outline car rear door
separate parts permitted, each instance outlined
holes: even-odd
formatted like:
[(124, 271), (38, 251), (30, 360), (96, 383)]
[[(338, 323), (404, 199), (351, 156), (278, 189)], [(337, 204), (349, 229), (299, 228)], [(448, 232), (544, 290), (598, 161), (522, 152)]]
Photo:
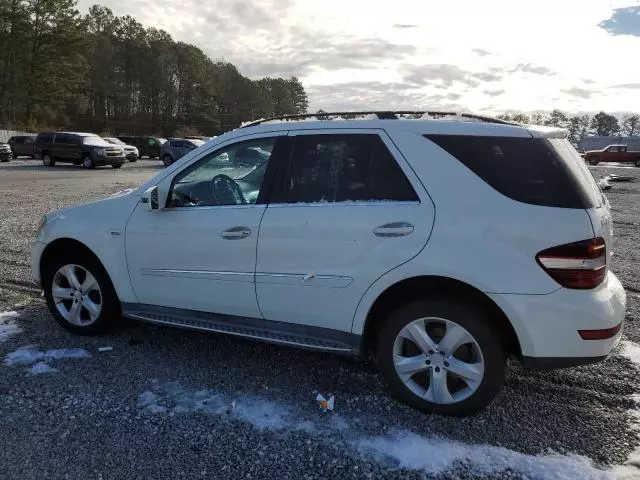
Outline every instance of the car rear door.
[(434, 207), (427, 193), (400, 153), (382, 130), (324, 130), (292, 131), (290, 135), (294, 141), (292, 155), (276, 185), (275, 190), (261, 222), (257, 253), (256, 278), (256, 291), (261, 312), (266, 320), (295, 323), (350, 332), (353, 317), (360, 299), (373, 282), (388, 271), (408, 261), (420, 252), (427, 242), (434, 220)]

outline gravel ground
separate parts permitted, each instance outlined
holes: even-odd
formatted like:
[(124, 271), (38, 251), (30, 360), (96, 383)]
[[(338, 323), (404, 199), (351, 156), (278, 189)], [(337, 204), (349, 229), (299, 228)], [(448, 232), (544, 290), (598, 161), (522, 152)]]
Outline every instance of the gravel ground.
[[(598, 472), (586, 460), (568, 456), (550, 457), (549, 452), (583, 455), (604, 469), (623, 463), (640, 442), (629, 410), (636, 407), (632, 396), (639, 393), (638, 371), (628, 359), (618, 354), (599, 365), (556, 371), (525, 371), (512, 362), (505, 387), (490, 407), (473, 418), (455, 419), (420, 414), (389, 398), (372, 365), (359, 360), (278, 347), (219, 336), (126, 322), (117, 332), (95, 338), (73, 336), (55, 325), (37, 291), (29, 282), (28, 249), (38, 218), (48, 211), (101, 196), (139, 183), (161, 168), (156, 161), (141, 161), (118, 170), (104, 169), (89, 171), (73, 167), (44, 168), (32, 161), (16, 161), (0, 165), (0, 272), (0, 311), (18, 310), (19, 316), (12, 320), (22, 331), (0, 342), (0, 452), (0, 478), (400, 478), (552, 478), (595, 477)], [(640, 169), (594, 167), (595, 177), (614, 172), (638, 177), (635, 183), (615, 185), (608, 195), (613, 208), (616, 238), (613, 268), (627, 289), (629, 302), (625, 339), (640, 344), (640, 260), (637, 246), (640, 239)], [(336, 411), (322, 414), (314, 400), (317, 393), (336, 395)], [(72, 358), (73, 350), (46, 353), (48, 349), (85, 349), (89, 356)], [(456, 453), (461, 446), (454, 441), (477, 445)], [(97, 348), (110, 345), (114, 349), (100, 354)], [(6, 356), (31, 344), (32, 349)]]

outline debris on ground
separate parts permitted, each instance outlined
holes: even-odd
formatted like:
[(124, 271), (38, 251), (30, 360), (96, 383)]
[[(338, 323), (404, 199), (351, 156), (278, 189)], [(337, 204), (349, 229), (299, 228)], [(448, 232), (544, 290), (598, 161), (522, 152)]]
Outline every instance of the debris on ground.
[(630, 176), (626, 176), (614, 174), (611, 174), (606, 177), (610, 182), (633, 182), (635, 181), (635, 177)]
[(113, 347), (111, 346), (106, 346), (102, 347), (99, 347), (97, 350), (99, 353), (108, 352), (113, 350)]
[(319, 404), (320, 408), (325, 412), (334, 410), (335, 399), (335, 395), (331, 395), (328, 400), (322, 395), (318, 394), (316, 398), (316, 400)]
[(602, 191), (610, 190), (611, 189), (611, 185), (609, 181), (610, 176), (605, 176), (607, 177), (603, 177), (598, 181), (598, 185)]

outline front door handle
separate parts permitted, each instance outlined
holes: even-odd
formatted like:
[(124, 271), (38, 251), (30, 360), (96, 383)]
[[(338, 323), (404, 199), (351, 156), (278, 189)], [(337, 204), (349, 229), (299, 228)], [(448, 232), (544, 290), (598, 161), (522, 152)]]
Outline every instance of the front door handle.
[(248, 237), (251, 233), (251, 231), (248, 227), (242, 226), (233, 227), (228, 229), (224, 231), (220, 234), (222, 238), (232, 240), (240, 239)]
[(380, 226), (374, 229), (373, 233), (377, 236), (382, 237), (398, 237), (405, 236), (411, 234), (414, 230), (414, 226), (407, 222), (392, 222)]

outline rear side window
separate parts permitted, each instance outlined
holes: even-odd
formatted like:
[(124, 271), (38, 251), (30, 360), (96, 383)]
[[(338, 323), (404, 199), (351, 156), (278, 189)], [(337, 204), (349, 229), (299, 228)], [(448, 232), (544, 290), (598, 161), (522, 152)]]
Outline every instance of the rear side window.
[(322, 135), (300, 135), (296, 136), (289, 168), (283, 186), (276, 196), (276, 202), (285, 203), (315, 203), (357, 201), (418, 201), (418, 197), (397, 162), (377, 135), (373, 134), (324, 134)]
[(598, 201), (586, 187), (573, 165), (574, 159), (560, 154), (548, 139), (535, 138), (448, 135), (424, 135), (457, 159), (493, 188), (504, 195), (514, 200), (525, 203), (544, 206), (570, 208), (590, 208), (596, 205)]

